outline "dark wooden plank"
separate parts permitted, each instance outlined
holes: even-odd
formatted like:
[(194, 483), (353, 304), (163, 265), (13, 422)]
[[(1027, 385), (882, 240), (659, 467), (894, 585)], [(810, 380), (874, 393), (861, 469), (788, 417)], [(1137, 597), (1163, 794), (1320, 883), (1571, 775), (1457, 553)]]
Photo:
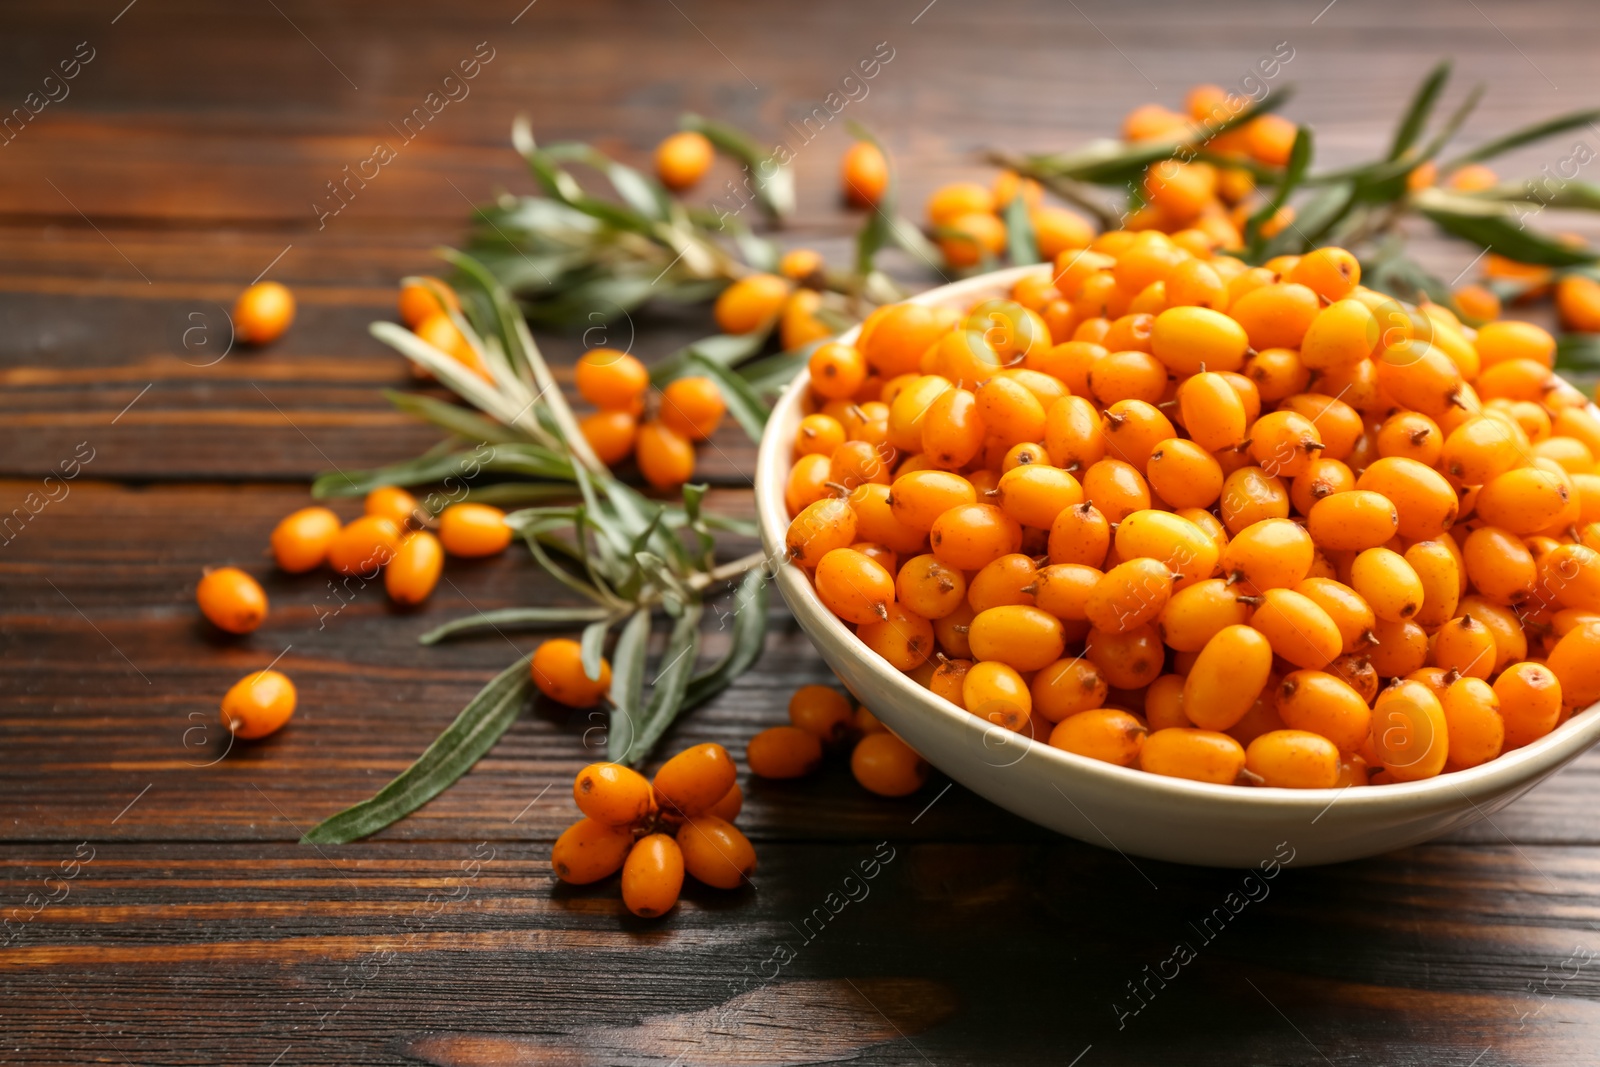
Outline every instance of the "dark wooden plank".
[[(1423, 848), (1329, 869), (1271, 867), (1255, 876), (1124, 860), (1084, 845), (911, 844), (899, 827), (858, 843), (762, 845), (754, 886), (731, 894), (691, 886), (677, 912), (645, 924), (622, 911), (614, 878), (579, 890), (552, 884), (544, 846), (507, 841), (384, 843), (316, 851), (287, 845), (143, 845), (86, 833), (87, 839), (0, 850), (0, 898), (11, 902), (11, 944), (0, 957), (0, 990), (27, 1032), (8, 1032), (8, 1062), (116, 1061), (182, 1063), (394, 1063), (409, 1055), (439, 1064), (704, 1063), (803, 1063), (865, 1055), (872, 1063), (1015, 1063), (1192, 1064), (1374, 1062), (1411, 1067), (1473, 1061), (1549, 1065), (1587, 1062), (1597, 1037), (1593, 880), (1600, 860), (1593, 848)], [(1172, 958), (1178, 943), (1194, 953), (1181, 967)]]

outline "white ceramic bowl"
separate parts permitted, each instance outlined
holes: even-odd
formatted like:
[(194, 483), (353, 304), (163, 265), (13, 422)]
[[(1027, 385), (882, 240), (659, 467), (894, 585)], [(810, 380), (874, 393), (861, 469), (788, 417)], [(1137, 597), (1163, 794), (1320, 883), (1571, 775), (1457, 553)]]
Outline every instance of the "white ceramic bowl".
[[(881, 720), (948, 776), (1011, 812), (1084, 842), (1136, 856), (1208, 866), (1251, 867), (1292, 854), (1294, 866), (1328, 863), (1373, 855), (1424, 841), (1497, 811), (1588, 749), (1600, 736), (1600, 704), (1583, 711), (1541, 740), (1475, 768), (1418, 782), (1351, 789), (1299, 790), (1221, 786), (1159, 776), (1082, 757), (998, 728), (932, 694), (867, 649), (847, 626), (822, 605), (804, 571), (787, 563), (777, 573), (776, 582), (797, 620), (829, 665)], [(803, 371), (775, 406), (759, 450), (756, 497), (764, 547), (773, 558), (783, 558), (789, 517), (784, 499), (792, 442), (807, 403), (808, 377)], [(960, 281), (919, 295), (912, 302), (966, 308), (979, 300), (1008, 294), (1017, 279), (1047, 267), (1019, 267)]]

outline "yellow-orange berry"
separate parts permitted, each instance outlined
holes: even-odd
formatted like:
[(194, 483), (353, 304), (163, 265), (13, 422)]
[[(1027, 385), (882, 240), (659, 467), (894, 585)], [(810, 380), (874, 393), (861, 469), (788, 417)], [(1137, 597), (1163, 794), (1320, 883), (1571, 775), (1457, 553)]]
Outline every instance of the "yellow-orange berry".
[(1049, 745), (1075, 754), (1125, 767), (1134, 766), (1138, 761), (1148, 733), (1146, 725), (1129, 712), (1113, 708), (1100, 708), (1085, 711), (1069, 716), (1055, 726), (1049, 738)]
[(604, 824), (585, 817), (563, 832), (552, 847), (551, 860), (557, 878), (570, 884), (589, 884), (609, 876), (621, 869), (634, 843), (632, 832)]
[(843, 191), (847, 201), (853, 205), (863, 207), (875, 207), (882, 198), (889, 184), (889, 167), (882, 151), (872, 141), (855, 141), (846, 152), (841, 162), (841, 175)]
[(785, 725), (768, 728), (755, 735), (748, 743), (746, 757), (751, 772), (763, 778), (776, 779), (788, 779), (808, 776), (820, 767), (822, 756), (822, 742), (813, 734), (794, 726)]
[(683, 189), (698, 182), (710, 167), (714, 157), (714, 148), (708, 138), (696, 131), (680, 131), (668, 136), (659, 143), (655, 152), (655, 162), (657, 173), (663, 183), (671, 189)]
[(693, 475), (695, 457), (693, 447), (689, 440), (660, 421), (649, 421), (639, 427), (635, 447), (635, 457), (641, 473), (653, 487), (664, 490), (678, 488)]
[(682, 851), (685, 870), (698, 880), (715, 888), (734, 889), (750, 878), (756, 867), (756, 857), (753, 847), (746, 836), (726, 820), (708, 814), (691, 817), (677, 833), (677, 841)]
[(663, 389), (658, 417), (662, 424), (692, 441), (704, 440), (714, 434), (726, 411), (726, 403), (717, 384), (711, 378), (695, 376), (676, 379)]
[(438, 535), (445, 551), (453, 556), (465, 558), (483, 557), (500, 553), (510, 544), (513, 531), (506, 523), (504, 511), (489, 505), (465, 503), (448, 506), (440, 515)]
[(922, 787), (928, 774), (928, 765), (917, 753), (897, 737), (887, 732), (872, 732), (862, 737), (851, 753), (851, 771), (858, 783), (875, 794), (892, 797), (907, 796)]
[(436, 277), (421, 276), (409, 279), (402, 285), (398, 299), (398, 310), (402, 321), (407, 328), (415, 330), (429, 316), (443, 312), (460, 312), (459, 299), (453, 289)]
[(399, 546), (401, 535), (401, 528), (389, 518), (383, 516), (365, 515), (344, 526), (329, 544), (327, 555), (328, 563), (339, 573), (348, 576), (375, 577), (377, 570), (392, 559)]
[(233, 309), (232, 320), (235, 338), (241, 342), (249, 344), (267, 344), (281, 337), (293, 322), (296, 308), (295, 300), (289, 289), (278, 282), (264, 281), (248, 287), (237, 299)]
[(393, 557), (386, 567), (384, 577), (386, 590), (393, 601), (405, 605), (419, 604), (428, 598), (436, 586), (442, 572), (444, 552), (439, 540), (425, 529), (407, 534), (401, 541)]
[(666, 761), (653, 778), (654, 793), (662, 810), (693, 818), (717, 804), (735, 783), (736, 769), (732, 759), (721, 745), (708, 743), (686, 749)]
[(221, 629), (234, 634), (244, 634), (254, 631), (267, 616), (268, 601), (265, 593), (253, 577), (238, 568), (224, 567), (208, 570), (196, 587), (196, 600), (204, 616)]
[(578, 360), (575, 369), (576, 385), (581, 397), (602, 410), (625, 411), (636, 414), (643, 396), (649, 385), (649, 372), (641, 362), (629, 354), (610, 348), (597, 348), (585, 352)]
[(586, 766), (575, 777), (573, 788), (574, 800), (584, 815), (607, 826), (620, 827), (640, 824), (656, 811), (650, 780), (630, 768), (614, 762), (601, 762)]
[(680, 894), (685, 871), (684, 859), (679, 843), (667, 834), (658, 833), (645, 836), (634, 843), (622, 867), (621, 891), (624, 903), (633, 914), (648, 918), (664, 914), (674, 906)]
[(286, 675), (274, 670), (264, 670), (247, 675), (229, 689), (221, 703), (222, 723), (234, 736), (245, 739), (257, 739), (269, 735), (282, 727), (294, 713), (297, 700), (296, 689)]
[(1244, 747), (1235, 739), (1224, 733), (1187, 727), (1170, 727), (1154, 730), (1145, 739), (1139, 755), (1139, 765), (1144, 771), (1166, 776), (1225, 785), (1234, 783), (1245, 766), (1246, 756)]
[(610, 663), (602, 657), (597, 677), (591, 678), (584, 669), (579, 642), (563, 638), (544, 641), (531, 657), (530, 670), (532, 679), (541, 692), (552, 699), (572, 707), (589, 707), (595, 705), (609, 690), (611, 682)]
[(843, 740), (852, 727), (854, 707), (849, 698), (831, 687), (820, 685), (810, 685), (799, 688), (792, 696), (788, 705), (789, 718), (793, 725), (813, 735), (826, 744)]
[(298, 510), (285, 517), (274, 528), (271, 535), (271, 547), (278, 566), (289, 573), (302, 573), (321, 565), (326, 559), (329, 548), (341, 528), (340, 520), (334, 512), (325, 507), (314, 506)]
[(1331, 741), (1317, 734), (1302, 730), (1286, 729), (1267, 732), (1252, 740), (1246, 751), (1246, 769), (1260, 779), (1264, 786), (1282, 788), (1331, 788), (1337, 784), (1340, 771), (1339, 751)]

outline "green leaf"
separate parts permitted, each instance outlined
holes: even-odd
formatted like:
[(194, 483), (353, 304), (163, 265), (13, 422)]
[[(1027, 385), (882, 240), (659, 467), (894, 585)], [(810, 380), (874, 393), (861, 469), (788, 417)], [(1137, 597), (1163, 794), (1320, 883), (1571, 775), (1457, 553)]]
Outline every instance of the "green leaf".
[(383, 390), (383, 394), (398, 410), (429, 422), (461, 437), (492, 443), (514, 443), (526, 441), (524, 437), (495, 421), (474, 413), (458, 405), (422, 394)]
[(1282, 179), (1267, 203), (1253, 214), (1247, 222), (1245, 236), (1252, 250), (1252, 258), (1259, 256), (1262, 240), (1259, 235), (1261, 227), (1267, 223), (1288, 200), (1290, 196), (1302, 181), (1309, 167), (1313, 153), (1313, 136), (1309, 126), (1300, 125), (1298, 129)]
[(572, 469), (569, 463), (548, 449), (532, 444), (482, 445), (476, 449), (426, 457), (365, 471), (324, 473), (313, 482), (312, 496), (319, 499), (363, 495), (381, 486), (407, 487), (434, 483), (450, 478), (472, 478), (483, 472), (515, 473), (532, 477), (571, 481)]
[(758, 443), (761, 439), (770, 410), (746, 380), (722, 365), (704, 357), (697, 352), (690, 355), (690, 365), (704, 371), (719, 387), (727, 403), (729, 411), (745, 430), (752, 440)]
[(566, 629), (581, 623), (587, 624), (608, 617), (610, 610), (600, 607), (520, 607), (488, 611), (454, 620), (425, 633), (418, 638), (419, 644), (432, 645), (448, 638), (485, 629), (539, 630), (550, 629)]
[(1600, 334), (1592, 333), (1564, 333), (1557, 342), (1555, 369), (1559, 371), (1595, 372), (1600, 369)]
[(708, 119), (691, 113), (681, 116), (680, 128), (699, 132), (709, 139), (715, 147), (733, 157), (748, 170), (758, 203), (767, 215), (780, 220), (793, 214), (795, 207), (794, 177), (790, 168), (778, 164), (774, 156), (754, 138), (730, 124)]
[(808, 365), (810, 355), (828, 339), (812, 342), (795, 351), (782, 353), (751, 362), (739, 368), (738, 373), (758, 395), (781, 392), (798, 373)]
[(1541, 181), (1530, 179), (1520, 184), (1506, 183), (1465, 196), (1499, 201), (1536, 203), (1545, 208), (1600, 211), (1600, 184), (1558, 179), (1548, 179)]
[(1415, 200), (1418, 209), (1445, 232), (1476, 243), (1519, 262), (1553, 266), (1570, 266), (1594, 262), (1596, 251), (1586, 247), (1573, 247), (1525, 227), (1517, 213), (1500, 203), (1433, 190), (1424, 190)]
[(715, 665), (691, 679), (686, 690), (682, 710), (687, 711), (711, 699), (725, 689), (741, 674), (753, 666), (763, 650), (770, 593), (770, 579), (763, 568), (757, 567), (745, 573), (735, 593), (731, 610), (718, 618), (732, 617), (731, 643), (727, 654)]
[(497, 741), (521, 713), (531, 686), (528, 656), (522, 656), (493, 679), (464, 707), (455, 720), (412, 765), (369, 799), (335, 814), (313, 827), (300, 840), (306, 844), (342, 844), (368, 836), (416, 810), (466, 773)]
[(770, 327), (745, 334), (721, 334), (699, 339), (675, 351), (656, 363), (651, 371), (651, 383), (659, 388), (687, 374), (691, 357), (697, 354), (706, 359), (726, 367), (732, 367), (754, 355), (764, 346), (770, 334)]
[(1419, 86), (1397, 128), (1387, 159), (1399, 160), (1422, 134), (1433, 109), (1450, 75), (1452, 64), (1450, 60), (1443, 60), (1435, 67)]
[(534, 504), (547, 504), (553, 501), (571, 500), (575, 491), (570, 483), (508, 482), (470, 488), (462, 501), (488, 504), (503, 508)]
[(1007, 232), (1007, 248), (1013, 265), (1035, 264), (1040, 262), (1033, 226), (1024, 197), (1018, 193), (1005, 205), (1003, 216)]
[(642, 685), (651, 619), (650, 609), (640, 609), (632, 615), (616, 641), (613, 651), (613, 673), (609, 696), (612, 707), (607, 742), (608, 759), (614, 762), (626, 762), (626, 757), (633, 750), (637, 724), (642, 716)]
[(1484, 143), (1444, 165), (1441, 169), (1448, 172), (1469, 163), (1478, 162), (1489, 159), (1521, 146), (1570, 130), (1588, 126), (1600, 121), (1600, 109), (1592, 109), (1558, 116), (1527, 126)]
[(586, 677), (596, 682), (600, 676), (605, 638), (610, 624), (609, 620), (599, 620), (585, 627), (580, 641), (581, 663)]
[(693, 673), (699, 645), (698, 625), (702, 606), (697, 602), (690, 602), (676, 619), (651, 688), (650, 696), (642, 717), (621, 755), (612, 758), (637, 767), (647, 759), (655, 745), (682, 709), (688, 681)]

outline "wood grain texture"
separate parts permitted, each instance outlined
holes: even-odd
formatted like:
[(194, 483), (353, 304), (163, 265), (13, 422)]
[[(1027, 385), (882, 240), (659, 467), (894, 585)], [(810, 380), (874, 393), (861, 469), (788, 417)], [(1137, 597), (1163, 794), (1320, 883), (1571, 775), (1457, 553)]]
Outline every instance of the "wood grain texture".
[[(1365, 862), (1258, 878), (1137, 861), (1050, 835), (935, 777), (920, 794), (895, 802), (866, 797), (838, 757), (807, 783), (748, 782), (743, 825), (760, 851), (755, 887), (729, 894), (694, 887), (663, 923), (628, 917), (612, 880), (580, 890), (552, 883), (549, 843), (573, 817), (570, 778), (601, 746), (589, 715), (535, 703), (463, 782), (372, 841), (317, 850), (294, 844), (302, 829), (371, 792), (419, 753), (483, 681), (539, 638), (493, 633), (422, 649), (417, 634), (472, 610), (565, 599), (518, 555), (451, 567), (428, 606), (401, 613), (374, 587), (337, 597), (322, 576), (276, 575), (262, 554), (272, 522), (304, 501), (310, 476), (407, 458), (438, 436), (393, 414), (378, 390), (412, 385), (403, 361), (367, 336), (369, 321), (391, 317), (396, 279), (435, 268), (431, 248), (459, 240), (472, 202), (530, 185), (506, 141), (512, 115), (527, 111), (541, 139), (585, 138), (638, 165), (683, 110), (698, 110), (795, 143), (802, 211), (781, 240), (845, 256), (856, 221), (833, 200), (843, 121), (801, 144), (792, 130), (881, 41), (895, 56), (844, 114), (876, 129), (898, 160), (910, 212), (941, 182), (986, 176), (979, 150), (1065, 148), (1111, 132), (1123, 111), (1206, 80), (1231, 85), (1281, 40), (1292, 47), (1293, 116), (1316, 124), (1322, 159), (1352, 163), (1382, 149), (1394, 112), (1439, 54), (1492, 88), (1466, 140), (1600, 100), (1594, 20), (1572, 2), (1283, 5), (828, 0), (790, 8), (712, 0), (332, 5), (299, 0), (221, 8), (194, 0), (81, 1), (8, 10), (0, 45), (0, 112), (18, 105), (83, 41), (95, 51), (62, 99), (0, 146), (0, 789), (0, 999), (6, 1063), (871, 1064), (1566, 1064), (1592, 1062), (1599, 1039), (1598, 756), (1591, 754), (1493, 819), (1434, 843)], [(739, 758), (754, 731), (780, 721), (790, 692), (829, 673), (778, 604), (762, 659), (734, 688), (675, 728), (667, 745), (718, 740)], [(324, 227), (312, 204), (482, 41), (495, 50), (464, 99), (450, 104)], [(292, 727), (262, 744), (227, 749), (215, 719), (222, 690), (280, 655), (303, 700)], [(196, 620), (191, 591), (205, 565), (244, 565), (264, 579), (274, 613), (253, 636), (224, 639)], [(278, 344), (220, 358), (232, 296), (267, 268), (299, 297), (297, 326)], [(647, 308), (605, 338), (649, 360), (713, 329), (703, 310)], [(731, 427), (699, 454), (718, 507), (748, 516), (753, 448)], [(1446, 278), (1467, 266), (1471, 252), (1423, 237), (1418, 252)], [(92, 451), (66, 495), (37, 508), (45, 475)], [(1503, 173), (1535, 172), (1570, 147), (1555, 141), (1518, 152)], [(583, 338), (540, 335), (563, 380)], [(704, 655), (723, 647), (713, 616)]]

